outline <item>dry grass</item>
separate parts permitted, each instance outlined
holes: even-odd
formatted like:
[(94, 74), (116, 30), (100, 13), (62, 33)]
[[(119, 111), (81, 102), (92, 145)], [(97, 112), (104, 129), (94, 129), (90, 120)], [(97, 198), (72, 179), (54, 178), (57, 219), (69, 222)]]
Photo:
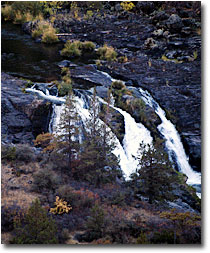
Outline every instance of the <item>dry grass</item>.
[(35, 163), (31, 164), (26, 165), (19, 167), (19, 169), (25, 171), (26, 173), (18, 175), (15, 173), (16, 168), (10, 165), (2, 165), (1, 170), (1, 182), (2, 186), (1, 193), (2, 206), (11, 206), (15, 204), (19, 206), (23, 209), (27, 209), (30, 206), (31, 202), (40, 196), (36, 193), (30, 192), (32, 180), (32, 173), (39, 170), (39, 165)]

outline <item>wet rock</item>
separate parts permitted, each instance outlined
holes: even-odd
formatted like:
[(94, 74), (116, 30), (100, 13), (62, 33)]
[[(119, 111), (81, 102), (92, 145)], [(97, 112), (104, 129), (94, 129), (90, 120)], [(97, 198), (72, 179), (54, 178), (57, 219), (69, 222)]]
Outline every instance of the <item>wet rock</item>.
[(167, 202), (169, 206), (169, 207), (173, 209), (174, 208), (181, 212), (185, 212), (198, 213), (198, 212), (194, 210), (191, 206), (184, 202), (179, 198), (180, 199), (178, 199), (173, 202), (169, 201)]
[(25, 22), (22, 26), (22, 29), (25, 33), (30, 34), (31, 34), (33, 29), (35, 28), (36, 24), (34, 22), (30, 21), (29, 22)]
[(58, 94), (58, 90), (56, 86), (55, 85), (49, 88), (49, 94), (53, 96), (57, 96)]
[(77, 67), (78, 65), (74, 63), (70, 62), (72, 61), (66, 60), (64, 60), (60, 62), (59, 61), (58, 65), (60, 68), (67, 67)]

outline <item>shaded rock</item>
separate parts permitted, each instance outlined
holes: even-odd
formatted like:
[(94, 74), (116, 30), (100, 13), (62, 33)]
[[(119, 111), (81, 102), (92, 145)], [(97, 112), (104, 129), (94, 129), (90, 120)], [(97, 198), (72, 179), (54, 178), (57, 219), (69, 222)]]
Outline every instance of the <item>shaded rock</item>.
[(174, 208), (181, 212), (187, 212), (196, 213), (200, 213), (196, 211), (186, 203), (184, 202), (179, 198), (180, 199), (178, 199), (173, 202), (169, 201), (167, 202), (169, 206), (169, 207), (173, 209)]
[(115, 5), (115, 10), (118, 12), (122, 10), (123, 10), (123, 9), (119, 3)]
[(81, 66), (71, 70), (71, 75), (72, 79), (76, 81), (77, 83), (81, 83), (86, 86), (97, 86), (99, 85), (107, 87), (111, 86), (112, 80), (109, 76), (102, 72), (97, 70), (94, 66), (88, 65), (86, 66)]
[(49, 104), (47, 109), (43, 109), (47, 105), (42, 101), (38, 100), (32, 95), (23, 93), (22, 90), (26, 83), (26, 81), (13, 77), (2, 72), (1, 77), (2, 83), (1, 92), (2, 90), (1, 97), (2, 113), (1, 122), (1, 126), (2, 140), (7, 142), (20, 143), (31, 143), (35, 136), (40, 133), (45, 132), (48, 125), (49, 117), (48, 119), (49, 111)]
[(183, 23), (181, 18), (176, 14), (172, 14), (168, 19), (166, 22), (167, 27), (171, 30), (169, 31), (175, 31), (179, 30), (183, 27)]
[(75, 67), (78, 65), (76, 64), (75, 64), (68, 60), (64, 60), (60, 62), (59, 61), (58, 65), (60, 68), (67, 67)]
[(53, 96), (57, 96), (58, 94), (58, 90), (56, 86), (54, 84), (53, 86), (49, 88), (49, 94)]
[(192, 164), (193, 169), (198, 171), (201, 172), (201, 139), (199, 133), (188, 132), (184, 132), (181, 134), (184, 146), (189, 156), (189, 160), (190, 164)]
[(144, 13), (149, 14), (153, 12), (154, 10), (154, 2), (150, 1), (146, 1), (144, 2), (138, 1), (136, 5), (136, 9), (139, 10), (140, 10)]
[(156, 12), (156, 13), (152, 18), (153, 23), (154, 23), (161, 21), (166, 20), (170, 17), (169, 16), (165, 11), (160, 11)]

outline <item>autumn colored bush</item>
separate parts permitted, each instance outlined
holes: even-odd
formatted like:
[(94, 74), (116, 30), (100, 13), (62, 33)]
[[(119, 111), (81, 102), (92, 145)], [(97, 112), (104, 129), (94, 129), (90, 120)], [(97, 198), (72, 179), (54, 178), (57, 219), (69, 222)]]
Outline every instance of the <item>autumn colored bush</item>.
[(59, 198), (59, 196), (56, 196), (56, 201), (54, 203), (55, 207), (50, 209), (50, 213), (56, 214), (60, 215), (65, 213), (69, 213), (69, 212), (72, 208), (67, 202), (62, 199)]
[(76, 190), (70, 186), (66, 185), (62, 186), (61, 185), (57, 191), (57, 194), (63, 199), (65, 199), (69, 204), (70, 202), (74, 210), (80, 209), (83, 208), (91, 208), (95, 203), (99, 201), (99, 197), (98, 194), (94, 193), (91, 191), (87, 189), (82, 188), (78, 190)]
[(131, 11), (135, 6), (131, 1), (122, 1), (120, 5), (122, 6), (123, 10), (127, 11)]

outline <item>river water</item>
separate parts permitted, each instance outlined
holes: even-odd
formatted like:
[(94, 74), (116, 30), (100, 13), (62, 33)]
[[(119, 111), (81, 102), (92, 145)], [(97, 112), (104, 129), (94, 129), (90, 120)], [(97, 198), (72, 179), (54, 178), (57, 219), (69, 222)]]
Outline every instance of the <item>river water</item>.
[(60, 56), (59, 52), (63, 47), (63, 43), (59, 43), (51, 45), (46, 45), (42, 43), (38, 43), (31, 39), (31, 36), (24, 33), (19, 25), (15, 25), (11, 23), (6, 23), (2, 22), (1, 29), (1, 69), (2, 71), (15, 76), (25, 78), (35, 82), (49, 82), (58, 79), (60, 75), (60, 69), (57, 64), (64, 59)]

